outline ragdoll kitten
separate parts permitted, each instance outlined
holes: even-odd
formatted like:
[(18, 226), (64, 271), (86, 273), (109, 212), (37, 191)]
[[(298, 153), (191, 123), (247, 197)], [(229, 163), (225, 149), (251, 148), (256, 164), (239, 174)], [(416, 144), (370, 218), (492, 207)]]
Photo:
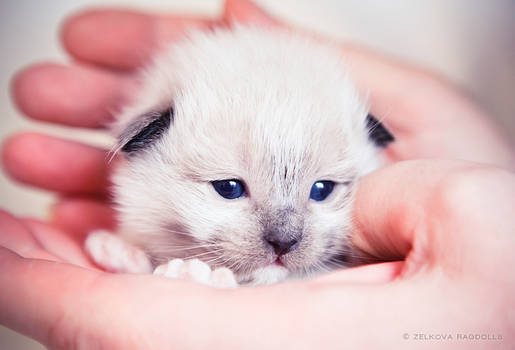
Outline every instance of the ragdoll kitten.
[(117, 236), (104, 232), (93, 232), (86, 241), (86, 248), (95, 262), (108, 270), (119, 272), (150, 272), (158, 265), (154, 273), (172, 277), (187, 278), (218, 286), (232, 286), (238, 283), (260, 284), (277, 282), (289, 277), (299, 277), (341, 266), (352, 253), (348, 240), (353, 189), (359, 178), (379, 166), (378, 150), (393, 140), (392, 135), (375, 119), (367, 114), (367, 108), (347, 75), (339, 50), (286, 31), (237, 26), (231, 30), (221, 29), (211, 32), (194, 32), (180, 43), (174, 44), (146, 70), (139, 92), (132, 104), (123, 110), (115, 130), (119, 136), (118, 151), (123, 153), (125, 159), (114, 175), (114, 193), (119, 212), (120, 232)]

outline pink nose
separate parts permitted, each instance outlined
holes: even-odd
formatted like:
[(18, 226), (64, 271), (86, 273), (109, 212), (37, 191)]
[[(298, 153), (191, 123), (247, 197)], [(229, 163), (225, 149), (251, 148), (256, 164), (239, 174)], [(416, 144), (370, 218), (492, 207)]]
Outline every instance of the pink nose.
[(265, 241), (273, 248), (275, 253), (280, 256), (292, 251), (296, 249), (300, 243), (300, 239), (292, 239), (282, 240), (277, 237), (273, 237), (275, 236), (273, 235), (270, 236), (265, 238)]

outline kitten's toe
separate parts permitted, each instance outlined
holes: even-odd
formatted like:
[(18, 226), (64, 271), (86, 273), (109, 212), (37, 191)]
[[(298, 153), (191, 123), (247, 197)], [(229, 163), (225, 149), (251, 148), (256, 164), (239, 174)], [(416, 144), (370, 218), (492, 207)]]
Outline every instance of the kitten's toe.
[(152, 271), (152, 267), (150, 262), (145, 253), (140, 249), (128, 243), (117, 236), (105, 230), (97, 230), (90, 233), (86, 239), (85, 246), (86, 251), (95, 263), (107, 271), (121, 273), (148, 273)]
[(205, 263), (197, 259), (187, 260), (179, 269), (179, 274), (180, 278), (197, 282), (202, 284), (211, 285), (211, 274), (212, 272), (210, 267)]
[(220, 268), (213, 271), (211, 269), (207, 264), (197, 259), (194, 259), (185, 261), (181, 259), (173, 259), (167, 263), (160, 265), (154, 270), (154, 274), (170, 278), (177, 278), (191, 281), (219, 288), (233, 288), (237, 286), (237, 283), (232, 272), (226, 268)]
[(155, 275), (159, 275), (170, 278), (179, 278), (179, 273), (180, 269), (184, 264), (184, 260), (180, 259), (174, 259), (167, 262), (169, 263), (162, 264), (156, 267), (153, 273)]
[(217, 269), (212, 272), (211, 277), (211, 286), (218, 288), (234, 288), (238, 286), (236, 279), (232, 271), (227, 268), (223, 267)]
[(176, 278), (193, 281), (202, 284), (211, 285), (211, 268), (205, 263), (197, 259), (194, 259), (185, 261), (181, 259), (172, 259), (168, 263), (160, 265), (154, 270), (154, 274), (170, 278)]

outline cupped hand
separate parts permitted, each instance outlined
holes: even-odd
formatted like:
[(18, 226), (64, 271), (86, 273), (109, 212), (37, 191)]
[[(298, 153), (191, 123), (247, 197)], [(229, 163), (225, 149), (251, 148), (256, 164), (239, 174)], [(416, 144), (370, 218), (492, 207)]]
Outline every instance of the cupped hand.
[[(369, 175), (360, 183), (356, 200), (357, 246), (380, 257), (406, 257), (405, 262), (386, 263), (333, 272), (314, 280), (288, 282), (265, 287), (218, 290), (187, 282), (148, 275), (110, 274), (91, 268), (74, 242), (66, 241), (67, 235), (38, 223), (23, 223), (5, 214), (0, 217), (2, 236), (0, 255), (0, 323), (38, 340), (51, 349), (93, 348), (97, 349), (172, 348), (204, 349), (209, 348), (240, 349), (387, 348), (406, 349), (436, 345), (421, 337), (451, 335), (452, 339), (438, 342), (438, 348), (465, 349), (509, 348), (515, 344), (515, 321), (511, 315), (514, 308), (515, 278), (511, 272), (515, 263), (513, 253), (515, 219), (511, 213), (515, 203), (515, 175), (504, 170), (468, 162), (423, 160), (398, 163)], [(59, 256), (65, 250), (68, 256)]]

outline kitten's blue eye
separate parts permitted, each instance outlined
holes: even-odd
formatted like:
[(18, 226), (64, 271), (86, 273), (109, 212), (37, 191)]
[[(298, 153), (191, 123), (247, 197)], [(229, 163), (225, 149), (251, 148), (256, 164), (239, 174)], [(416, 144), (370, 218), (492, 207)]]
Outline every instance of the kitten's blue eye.
[(330, 194), (333, 191), (335, 183), (331, 181), (316, 181), (312, 186), (310, 193), (310, 199), (314, 200), (315, 201), (322, 201), (326, 199)]
[(245, 194), (245, 189), (243, 183), (238, 180), (232, 179), (230, 180), (225, 180), (213, 181), (212, 184), (215, 190), (223, 197), (227, 199), (235, 199), (241, 197)]

